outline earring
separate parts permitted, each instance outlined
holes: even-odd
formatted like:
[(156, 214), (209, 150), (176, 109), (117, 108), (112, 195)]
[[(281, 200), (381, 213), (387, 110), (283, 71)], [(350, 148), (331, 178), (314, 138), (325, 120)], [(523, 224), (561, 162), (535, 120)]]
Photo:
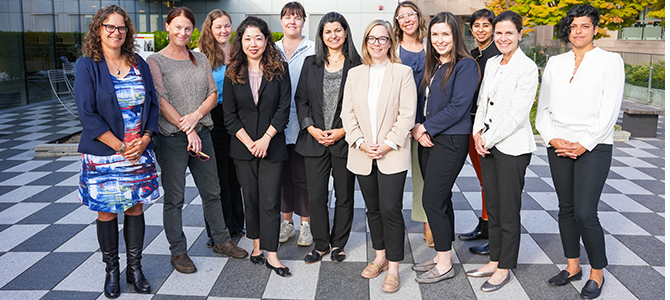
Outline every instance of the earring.
[(170, 34), (166, 35), (166, 40), (170, 41), (169, 40), (169, 35)]

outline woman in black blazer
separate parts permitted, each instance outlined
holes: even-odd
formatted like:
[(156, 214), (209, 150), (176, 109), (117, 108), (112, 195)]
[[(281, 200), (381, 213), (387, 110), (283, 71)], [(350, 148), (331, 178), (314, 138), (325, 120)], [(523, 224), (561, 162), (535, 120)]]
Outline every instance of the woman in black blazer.
[[(273, 41), (272, 36), (265, 21), (255, 17), (248, 17), (238, 26), (231, 50), (231, 62), (226, 71), (223, 87), (223, 101), (225, 125), (230, 134), (238, 138), (231, 141), (230, 155), (234, 160), (238, 177), (241, 182), (246, 210), (247, 237), (253, 240), (253, 251), (250, 258), (253, 263), (260, 264), (265, 263), (267, 267), (274, 270), (279, 276), (291, 276), (290, 270), (279, 261), (277, 254), (280, 220), (280, 187), (282, 164), (288, 157), (283, 131), (288, 123), (291, 87), (287, 64), (283, 60)], [(262, 250), (268, 251), (267, 262)]]
[[(337, 12), (329, 12), (321, 20), (318, 26), (315, 44), (315, 54), (306, 58), (302, 70), (295, 97), (297, 112), (301, 130), (296, 143), (296, 151), (305, 157), (306, 173), (310, 203), (311, 229), (316, 247), (303, 259), (309, 264), (317, 262), (332, 249), (331, 260), (338, 263), (345, 259), (344, 247), (349, 237), (353, 219), (354, 191), (354, 174), (347, 170), (346, 165), (348, 151), (340, 116), (344, 85), (349, 69), (361, 64), (359, 55), (356, 50), (351, 37), (350, 28), (345, 18)], [(332, 230), (330, 232), (328, 209), (328, 181), (332, 170), (334, 181), (336, 204)]]

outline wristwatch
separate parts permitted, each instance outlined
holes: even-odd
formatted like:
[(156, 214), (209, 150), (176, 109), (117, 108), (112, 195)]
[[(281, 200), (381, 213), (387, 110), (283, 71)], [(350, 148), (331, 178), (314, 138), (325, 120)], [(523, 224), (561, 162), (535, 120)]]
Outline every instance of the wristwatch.
[(125, 151), (126, 145), (125, 143), (122, 143), (121, 147), (115, 152), (119, 153), (123, 153)]

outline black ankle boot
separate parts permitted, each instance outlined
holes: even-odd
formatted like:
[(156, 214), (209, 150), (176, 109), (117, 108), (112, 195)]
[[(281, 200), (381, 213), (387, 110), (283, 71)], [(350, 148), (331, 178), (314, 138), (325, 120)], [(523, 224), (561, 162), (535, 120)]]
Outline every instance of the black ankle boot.
[(488, 239), (488, 220), (483, 220), (480, 216), (478, 226), (471, 232), (466, 234), (463, 234), (459, 235), (459, 239), (466, 241), (471, 240)]
[(137, 216), (125, 215), (124, 224), (124, 235), (126, 246), (127, 266), (126, 270), (127, 282), (133, 285), (135, 292), (146, 294), (151, 293), (151, 288), (142, 271), (141, 263), (145, 226), (144, 215), (141, 214)]
[(120, 296), (120, 289), (119, 278), (120, 272), (119, 267), (118, 244), (118, 222), (116, 218), (110, 221), (103, 221), (97, 220), (96, 223), (98, 240), (102, 254), (103, 261), (106, 265), (105, 272), (106, 272), (104, 288), (104, 293), (107, 298), (116, 298)]

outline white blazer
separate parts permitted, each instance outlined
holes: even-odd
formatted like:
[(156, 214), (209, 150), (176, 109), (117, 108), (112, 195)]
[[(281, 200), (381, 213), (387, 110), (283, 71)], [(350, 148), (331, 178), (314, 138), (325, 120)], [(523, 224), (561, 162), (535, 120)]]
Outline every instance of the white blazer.
[(529, 118), (529, 113), (534, 102), (538, 84), (538, 70), (536, 64), (518, 48), (506, 66), (504, 74), (500, 74), (494, 79), (496, 73), (500, 72), (500, 63), (502, 59), (502, 54), (488, 60), (482, 82), (478, 99), (478, 107), (473, 127), (473, 135), (480, 132), (486, 148), (490, 149), (494, 147), (505, 154), (515, 156), (530, 153), (537, 149)]

